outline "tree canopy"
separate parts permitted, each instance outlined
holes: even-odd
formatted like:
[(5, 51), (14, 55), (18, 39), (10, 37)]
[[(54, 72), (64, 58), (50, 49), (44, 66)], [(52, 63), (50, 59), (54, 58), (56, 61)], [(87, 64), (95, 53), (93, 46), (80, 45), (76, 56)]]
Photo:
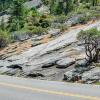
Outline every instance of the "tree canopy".
[(81, 40), (85, 48), (85, 51), (88, 58), (87, 59), (89, 63), (93, 62), (97, 62), (99, 58), (100, 54), (100, 31), (98, 30), (96, 29), (98, 28), (92, 28), (92, 29), (85, 31), (81, 31), (78, 35), (78, 39)]

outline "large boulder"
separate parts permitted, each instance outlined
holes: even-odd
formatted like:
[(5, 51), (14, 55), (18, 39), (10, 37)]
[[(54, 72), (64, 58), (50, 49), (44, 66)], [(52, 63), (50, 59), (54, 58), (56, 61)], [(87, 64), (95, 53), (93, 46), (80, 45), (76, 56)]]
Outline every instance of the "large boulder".
[(24, 7), (29, 8), (27, 9), (36, 8), (40, 8), (42, 4), (42, 1), (40, 0), (30, 0), (32, 1), (28, 1), (24, 3)]
[(87, 63), (86, 59), (81, 59), (83, 60), (78, 60), (76, 63), (76, 67), (75, 65), (76, 69), (78, 67), (86, 67), (88, 65), (88, 61)]
[[(95, 82), (98, 82), (100, 79), (100, 68), (98, 67), (90, 66), (92, 67), (86, 67), (88, 68), (83, 67), (79, 67), (79, 69), (73, 69), (69, 71), (68, 70), (65, 74), (64, 72), (64, 80), (66, 81), (70, 81), (75, 82), (76, 81), (80, 81), (80, 80), (85, 83), (91, 84)], [(89, 69), (90, 68), (92, 69)]]
[(13, 37), (15, 41), (22, 41), (26, 40), (30, 38), (32, 33), (30, 32), (26, 32), (22, 31), (24, 32), (18, 32), (16, 31), (12, 33), (12, 37)]
[(70, 81), (74, 82), (80, 80), (81, 78), (81, 74), (75, 71), (77, 70), (73, 69), (69, 71), (68, 70), (65, 74), (64, 72), (64, 80), (66, 81)]
[(82, 74), (87, 71), (88, 71), (93, 68), (95, 67), (93, 66), (87, 66), (89, 67), (85, 66), (78, 66), (80, 65), (77, 66), (75, 65), (74, 69), (71, 70), (66, 72), (65, 74), (64, 72), (64, 80), (69, 81), (74, 81), (72, 82), (78, 81), (82, 79)]
[(74, 64), (75, 64), (75, 60), (72, 58), (64, 58), (60, 59), (60, 60), (56, 62), (57, 66), (57, 68), (66, 68)]
[(92, 81), (93, 82), (99, 80), (100, 80), (100, 68), (99, 67), (95, 67), (97, 68), (94, 68), (89, 71), (84, 72), (82, 76), (82, 80), (85, 82)]
[(68, 27), (69, 26), (75, 25), (79, 23), (79, 19), (84, 16), (82, 15), (84, 14), (78, 14), (80, 15), (75, 15), (68, 19), (65, 23)]

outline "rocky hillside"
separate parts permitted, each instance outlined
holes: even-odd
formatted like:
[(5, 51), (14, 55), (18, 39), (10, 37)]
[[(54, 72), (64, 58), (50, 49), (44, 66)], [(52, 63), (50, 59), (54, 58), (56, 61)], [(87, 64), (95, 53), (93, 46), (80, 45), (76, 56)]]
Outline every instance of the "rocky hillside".
[[(100, 1), (98, 0), (71, 0), (6, 0), (2, 0), (0, 3), (0, 59), (0, 74), (4, 74), (14, 76), (29, 78), (48, 80), (57, 81), (78, 82), (83, 83), (93, 83), (100, 82)], [(78, 36), (81, 32), (80, 37)]]
[[(71, 28), (63, 33), (56, 37), (51, 38), (49, 35), (49, 37), (46, 35), (34, 37), (36, 36), (34, 36), (31, 38), (23, 42), (19, 42), (12, 44), (0, 51), (0, 73), (10, 75), (22, 77), (26, 77), (40, 79), (53, 80), (60, 81), (64, 80), (69, 81), (79, 81), (81, 77), (81, 82), (86, 82), (90, 83), (100, 79), (100, 67), (91, 66), (87, 67), (85, 65), (85, 57), (86, 57), (84, 48), (83, 47), (77, 39), (77, 34), (82, 30), (86, 30), (90, 29), (94, 27), (100, 27), (100, 21), (97, 21), (93, 23), (84, 24), (86, 25), (75, 26)], [(79, 65), (79, 67), (74, 67), (77, 65)], [(43, 40), (45, 41), (47, 42), (43, 42)]]

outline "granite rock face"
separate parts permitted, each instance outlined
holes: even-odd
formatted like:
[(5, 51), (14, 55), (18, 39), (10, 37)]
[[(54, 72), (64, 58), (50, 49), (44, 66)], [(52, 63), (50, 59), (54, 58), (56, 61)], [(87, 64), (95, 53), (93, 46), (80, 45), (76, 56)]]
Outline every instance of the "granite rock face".
[(53, 36), (56, 36), (60, 34), (60, 32), (61, 34), (60, 29), (52, 29), (47, 32)]
[(99, 81), (100, 79), (100, 68), (98, 67), (93, 66), (85, 67), (86, 66), (82, 67), (80, 65), (80, 67), (76, 69), (74, 67), (72, 70), (68, 71), (65, 73), (64, 74), (64, 80), (69, 82), (69, 81), (74, 82), (78, 81), (76, 82), (82, 81), (80, 82), (91, 84)]
[[(16, 73), (20, 76), (20, 75), (25, 76), (31, 76), (38, 73), (37, 77), (41, 79), (41, 76), (43, 76), (42, 79), (57, 80), (59, 80), (59, 78), (63, 78), (64, 73), (71, 70), (73, 66), (73, 69), (74, 67), (73, 63), (74, 64), (80, 54), (85, 52), (84, 51), (82, 47), (77, 45), (77, 38), (76, 38), (78, 33), (82, 30), (87, 30), (93, 27), (97, 27), (98, 26), (100, 22), (96, 22), (96, 23), (88, 25), (85, 26), (80, 28), (74, 29), (68, 32), (62, 33), (64, 34), (60, 36), (51, 41), (47, 42), (49, 43), (44, 43), (33, 47), (24, 52), (19, 53), (21, 54), (16, 54), (12, 56), (11, 55), (2, 59), (4, 57), (1, 57), (0, 64), (0, 73), (9, 73), (15, 75), (16, 75)], [(64, 69), (62, 69), (56, 68), (59, 66), (64, 67)], [(11, 71), (12, 69), (13, 71), (13, 72)], [(16, 72), (17, 70), (19, 72)], [(71, 64), (72, 66), (70, 66)]]
[(66, 68), (74, 64), (75, 64), (75, 59), (71, 58), (66, 58), (68, 57), (64, 58), (63, 58), (58, 61), (57, 61), (56, 65), (57, 63), (57, 68)]
[(92, 69), (84, 73), (83, 72), (82, 79), (82, 80), (86, 82), (87, 83), (91, 82), (91, 83), (96, 81), (99, 80), (100, 80), (100, 68), (98, 67), (96, 67)]

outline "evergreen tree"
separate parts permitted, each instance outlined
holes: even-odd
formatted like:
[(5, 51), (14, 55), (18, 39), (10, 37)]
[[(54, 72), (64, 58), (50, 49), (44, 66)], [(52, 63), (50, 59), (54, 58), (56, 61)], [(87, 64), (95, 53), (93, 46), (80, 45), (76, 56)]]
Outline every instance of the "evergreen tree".
[(9, 23), (10, 31), (14, 31), (18, 30), (24, 26), (24, 14), (23, 10), (24, 10), (23, 4), (23, 0), (13, 0), (13, 5), (11, 7), (11, 16), (9, 20)]
[(3, 30), (4, 32), (5, 28), (4, 17), (2, 17), (2, 19), (0, 23), (0, 30)]
[(65, 10), (65, 14), (68, 14), (73, 8), (72, 0), (65, 0), (65, 6), (66, 4)]

